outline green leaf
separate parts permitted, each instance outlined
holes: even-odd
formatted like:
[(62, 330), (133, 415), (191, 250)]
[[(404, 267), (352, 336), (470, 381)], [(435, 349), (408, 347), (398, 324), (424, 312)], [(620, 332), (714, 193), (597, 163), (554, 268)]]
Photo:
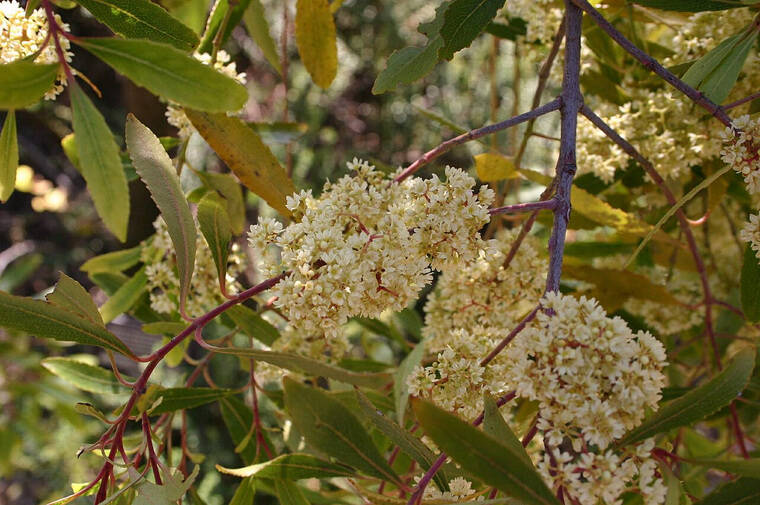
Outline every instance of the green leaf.
[(351, 468), (341, 464), (329, 462), (308, 454), (293, 453), (282, 455), (265, 462), (240, 468), (226, 468), (216, 464), (216, 469), (222, 473), (244, 478), (251, 477), (273, 479), (280, 479), (294, 481), (302, 479), (312, 478), (352, 477), (356, 474)]
[(444, 22), (439, 31), (444, 42), (438, 53), (439, 57), (450, 60), (456, 52), (469, 46), (473, 41), (495, 17), (498, 11), (504, 4), (506, 0), (453, 0), (444, 14)]
[(239, 119), (222, 114), (208, 114), (196, 111), (186, 110), (187, 116), (201, 135), (246, 187), (261, 197), (276, 210), (287, 217), (290, 213), (285, 206), (285, 198), (295, 191), (293, 184), (286, 171), (257, 134)]
[(18, 148), (16, 123), (14, 110), (9, 110), (6, 116), (0, 136), (0, 202), (6, 202), (13, 192), (15, 185), (16, 173), (19, 159)]
[[(397, 446), (408, 455), (412, 457), (424, 470), (428, 470), (437, 459), (436, 455), (419, 440), (390, 419), (383, 415), (367, 398), (358, 388), (355, 393), (359, 405), (365, 417), (369, 419), (376, 428), (386, 436)], [(434, 476), (436, 484), (441, 491), (448, 491), (448, 480), (443, 471), (439, 471)]]
[(630, 432), (617, 442), (618, 447), (634, 443), (651, 437), (657, 434), (676, 428), (689, 425), (704, 418), (731, 403), (744, 388), (749, 380), (755, 363), (755, 349), (744, 349), (737, 353), (728, 366), (719, 374), (701, 386), (663, 406), (653, 415), (647, 419), (637, 428)]
[(214, 42), (225, 18), (230, 14), (227, 22), (218, 47), (223, 47), (231, 34), (233, 29), (238, 25), (248, 7), (250, 0), (243, 0), (235, 1), (231, 13), (228, 0), (217, 0), (208, 19), (202, 40), (197, 50), (200, 53), (213, 53)]
[(336, 76), (338, 66), (336, 29), (328, 0), (297, 0), (296, 6), (295, 29), (296, 43), (300, 57), (315, 84), (324, 89), (328, 88)]
[(100, 308), (100, 313), (105, 323), (111, 322), (115, 317), (128, 311), (138, 302), (141, 296), (145, 293), (148, 279), (145, 270), (144, 266), (138, 271), (112, 295), (109, 298)]
[(183, 497), (195, 480), (198, 474), (200, 466), (196, 465), (192, 473), (183, 482), (183, 475), (181, 471), (177, 470), (170, 476), (167, 471), (163, 476), (164, 481), (162, 485), (155, 484), (146, 480), (141, 482), (137, 487), (137, 496), (132, 505), (172, 505)]
[(442, 410), (427, 401), (414, 400), (412, 404), (417, 419), (427, 435), (434, 441), (439, 448), (451, 457), (466, 471), (478, 476), (486, 483), (497, 488), (506, 494), (521, 500), (527, 505), (558, 505), (558, 501), (533, 466), (526, 463), (524, 457), (510, 447), (491, 437), (452, 414)]
[(238, 486), (229, 504), (230, 505), (253, 505), (255, 494), (255, 480), (252, 478), (246, 478)]
[[(237, 446), (249, 435), (253, 420), (252, 409), (236, 396), (230, 396), (220, 400), (219, 404), (221, 409), (223, 421), (227, 429), (234, 444)], [(254, 444), (248, 444), (239, 451), (240, 456), (245, 464), (249, 464), (253, 463), (256, 457), (256, 449)]]
[(158, 207), (167, 226), (174, 248), (180, 283), (180, 307), (183, 312), (193, 272), (196, 252), (196, 230), (192, 215), (181, 188), (178, 176), (169, 157), (156, 136), (130, 113), (127, 118), (126, 131), (126, 139), (127, 147), (135, 169), (145, 183)]
[(269, 145), (274, 144), (287, 144), (299, 138), (308, 130), (308, 126), (304, 123), (290, 122), (252, 122), (247, 125), (258, 133), (261, 137), (264, 143)]
[(659, 9), (686, 12), (696, 12), (722, 10), (742, 7), (744, 6), (734, 1), (706, 0), (633, 0), (634, 3), (645, 6)]
[(271, 346), (280, 336), (279, 332), (272, 324), (265, 320), (257, 313), (251, 309), (242, 305), (237, 305), (230, 308), (226, 313), (240, 329), (245, 334), (269, 346)]
[(748, 505), (760, 502), (760, 479), (753, 479), (744, 477), (732, 482), (727, 483), (723, 485), (703, 499), (693, 505)]
[(241, 186), (235, 178), (229, 174), (205, 172), (195, 171), (196, 175), (203, 181), (205, 185), (217, 191), (224, 199), (233, 234), (238, 235), (243, 232), (245, 225), (245, 208)]
[(57, 357), (53, 357), (42, 360), (42, 366), (55, 375), (68, 382), (80, 389), (89, 392), (97, 394), (120, 394), (129, 392), (129, 390), (118, 381), (112, 372), (103, 368), (87, 364), (71, 358)]
[(12, 63), (0, 65), (0, 109), (19, 109), (33, 104), (39, 101), (52, 87), (58, 74), (59, 64), (37, 64), (24, 60), (19, 60)]
[(135, 247), (109, 253), (94, 257), (85, 262), (79, 269), (90, 274), (105, 272), (122, 272), (137, 264), (140, 260), (142, 248), (140, 245)]
[(484, 397), (484, 408), (483, 431), (490, 436), (500, 441), (511, 449), (516, 454), (520, 455), (526, 464), (533, 465), (521, 442), (510, 428), (504, 419), (495, 400), (491, 396), (486, 394)]
[(497, 37), (514, 41), (519, 37), (527, 35), (527, 23), (520, 18), (510, 18), (507, 24), (504, 24), (496, 22), (491, 22), (486, 25), (485, 30), (488, 33)]
[(106, 25), (115, 33), (131, 39), (147, 39), (157, 42), (170, 44), (178, 49), (185, 51), (191, 51), (198, 43), (198, 37), (192, 30), (173, 17), (160, 6), (148, 0), (76, 0), (76, 2), (88, 10), (97, 19)]
[(226, 277), (230, 242), (232, 235), (231, 227), (224, 200), (214, 192), (210, 192), (203, 197), (198, 204), (197, 215), (200, 229), (210, 249), (217, 272), (221, 292), (226, 292)]
[(395, 401), (395, 408), (398, 424), (403, 426), (409, 395), (409, 387), (407, 383), (407, 378), (420, 363), (425, 354), (425, 344), (421, 340), (400, 364), (394, 375), (393, 393)]
[(365, 474), (401, 485), (401, 481), (377, 449), (369, 436), (353, 413), (337, 400), (317, 389), (296, 382), (286, 377), (283, 382), (285, 393), (285, 407), (296, 429), (302, 433), (308, 444), (320, 451), (334, 457), (339, 461), (354, 467)]
[(754, 458), (750, 459), (725, 460), (713, 459), (687, 459), (688, 463), (714, 469), (718, 469), (731, 474), (743, 477), (755, 477), (760, 476), (760, 458)]
[(62, 272), (60, 272), (59, 279), (55, 287), (54, 291), (46, 296), (46, 300), (50, 303), (72, 312), (97, 324), (102, 326), (104, 323), (99, 312), (97, 307), (88, 292), (76, 281)]
[(310, 505), (304, 494), (299, 486), (292, 482), (278, 479), (274, 482), (277, 496), (278, 496), (280, 505)]
[(106, 38), (77, 38), (76, 43), (95, 55), (124, 76), (155, 94), (184, 106), (211, 112), (238, 111), (245, 105), (248, 95), (244, 86), (190, 56), (171, 46), (146, 40)]
[(98, 213), (111, 232), (123, 243), (126, 239), (130, 207), (129, 190), (119, 154), (119, 149), (110, 130), (103, 117), (94, 105), (77, 84), (71, 84), (69, 89), (72, 111), (72, 124), (76, 137), (80, 169)]
[(183, 388), (173, 388), (149, 390), (146, 394), (146, 398), (139, 400), (145, 405), (149, 406), (153, 404), (161, 398), (161, 402), (151, 411), (151, 415), (157, 415), (174, 411), (195, 408), (210, 403), (218, 401), (236, 393), (236, 390), (226, 389), (204, 388)]
[(741, 275), (741, 299), (742, 309), (748, 321), (755, 323), (760, 322), (760, 296), (758, 287), (760, 286), (760, 260), (748, 244), (745, 250)]
[(142, 325), (141, 330), (145, 333), (157, 335), (169, 335), (173, 336), (179, 334), (187, 327), (187, 323), (170, 321), (159, 321), (157, 322), (149, 323)]
[(518, 177), (513, 158), (496, 153), (484, 153), (474, 156), (476, 172), (479, 179), (484, 182), (493, 182)]
[(57, 306), (23, 297), (16, 296), (0, 291), (0, 327), (11, 330), (24, 332), (41, 337), (61, 341), (71, 341), (86, 345), (92, 345), (115, 351), (131, 358), (136, 357), (124, 343), (103, 327)]
[(93, 417), (107, 424), (111, 423), (107, 416), (91, 404), (86, 402), (77, 402), (74, 407), (75, 411), (83, 415)]
[(243, 20), (249, 35), (254, 40), (261, 50), (264, 56), (270, 64), (278, 73), (282, 73), (279, 54), (278, 54), (275, 42), (270, 33), (270, 29), (261, 0), (251, 0), (250, 5), (243, 15)]

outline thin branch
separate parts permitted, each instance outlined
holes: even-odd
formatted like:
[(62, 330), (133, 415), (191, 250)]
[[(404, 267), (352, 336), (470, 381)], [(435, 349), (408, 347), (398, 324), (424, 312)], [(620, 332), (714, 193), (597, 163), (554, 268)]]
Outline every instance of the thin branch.
[(552, 198), (551, 200), (547, 200), (535, 202), (521, 203), (489, 209), (489, 214), (492, 215), (518, 213), (530, 212), (542, 210), (553, 210), (556, 206), (556, 201)]
[(746, 97), (730, 103), (721, 107), (725, 110), (729, 110), (737, 107), (754, 100), (760, 98), (760, 90)]
[(536, 316), (542, 305), (538, 305), (524, 318), (518, 324), (492, 351), (479, 363), (479, 366), (484, 367), (498, 355)]

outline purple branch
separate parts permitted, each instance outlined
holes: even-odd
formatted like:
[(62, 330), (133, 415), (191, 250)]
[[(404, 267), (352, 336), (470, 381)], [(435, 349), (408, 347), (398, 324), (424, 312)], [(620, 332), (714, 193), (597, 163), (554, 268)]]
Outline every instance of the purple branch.
[(552, 198), (551, 200), (547, 200), (535, 202), (521, 203), (505, 206), (489, 209), (489, 214), (492, 215), (505, 214), (520, 213), (551, 209), (556, 208), (556, 201)]

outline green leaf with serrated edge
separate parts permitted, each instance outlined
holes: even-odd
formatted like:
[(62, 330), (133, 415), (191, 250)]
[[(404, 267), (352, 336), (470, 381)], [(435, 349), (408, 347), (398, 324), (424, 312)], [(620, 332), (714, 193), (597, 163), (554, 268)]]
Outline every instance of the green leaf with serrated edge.
[(77, 146), (81, 172), (98, 213), (111, 232), (122, 242), (126, 240), (130, 206), (129, 190), (119, 154), (119, 149), (110, 130), (103, 117), (94, 105), (78, 85), (73, 84), (69, 86), (72, 112), (72, 126), (77, 138)]
[(279, 479), (274, 480), (276, 492), (280, 505), (309, 505), (309, 503), (301, 489), (298, 485), (292, 482)]
[[(233, 443), (237, 446), (243, 441), (250, 431), (253, 421), (253, 415), (250, 407), (236, 396), (231, 396), (222, 399), (219, 403), (221, 410), (223, 421), (231, 438)], [(249, 444), (239, 451), (238, 453), (245, 464), (253, 464), (256, 457), (256, 451), (255, 444)]]
[(146, 289), (148, 279), (145, 271), (145, 267), (142, 267), (107, 300), (100, 308), (100, 313), (105, 323), (111, 322), (115, 317), (128, 311), (135, 305), (144, 293)]
[(469, 46), (494, 18), (499, 10), (504, 4), (506, 0), (453, 0), (444, 14), (444, 22), (439, 32), (444, 42), (443, 46), (439, 49), (439, 57), (450, 60), (456, 52)]
[(17, 136), (17, 130), (14, 110), (10, 110), (7, 114), (0, 135), (0, 202), (6, 202), (13, 192), (15, 185), (16, 174), (19, 158)]
[(129, 392), (129, 390), (118, 381), (112, 372), (103, 368), (84, 363), (71, 358), (57, 357), (45, 358), (41, 363), (42, 366), (55, 375), (68, 382), (80, 389), (89, 392), (97, 394), (117, 394)]
[(211, 13), (208, 18), (202, 39), (197, 50), (200, 53), (213, 53), (214, 43), (225, 17), (229, 16), (224, 32), (221, 37), (219, 47), (223, 47), (231, 34), (233, 29), (238, 25), (248, 7), (250, 0), (245, 0), (235, 1), (231, 11), (228, 0), (216, 0)]
[(444, 452), (448, 455), (466, 471), (478, 476), (486, 483), (497, 488), (506, 494), (521, 500), (527, 505), (559, 505), (558, 501), (534, 467), (526, 463), (522, 456), (503, 443), (491, 437), (452, 414), (438, 408), (431, 403), (415, 399), (412, 404), (417, 419), (424, 431), (436, 444)]
[(255, 478), (247, 478), (240, 482), (240, 483), (228, 505), (253, 505), (255, 494)]
[(735, 481), (724, 484), (701, 500), (693, 505), (752, 505), (760, 502), (760, 479), (755, 479), (744, 477)]
[(704, 418), (731, 403), (747, 384), (755, 364), (755, 350), (745, 348), (735, 355), (733, 359), (722, 372), (701, 386), (663, 406), (654, 414), (647, 419), (638, 427), (624, 436), (615, 446), (619, 447), (638, 442), (663, 432), (676, 428), (689, 425)]
[(498, 440), (505, 445), (509, 446), (512, 451), (522, 457), (525, 463), (532, 465), (531, 460), (520, 441), (508, 425), (504, 419), (495, 400), (489, 394), (484, 394), (484, 408), (483, 431), (490, 436)]
[[(378, 430), (391, 440), (391, 442), (417, 462), (423, 470), (428, 470), (438, 457), (419, 440), (390, 419), (385, 416), (379, 411), (375, 407), (360, 390), (356, 389), (355, 393), (359, 406), (365, 417), (369, 419)], [(441, 491), (448, 491), (448, 478), (442, 470), (435, 473), (434, 477), (436, 484)]]
[(37, 64), (23, 59), (12, 63), (0, 65), (0, 109), (19, 109), (33, 104), (42, 99), (46, 92), (51, 89), (58, 74), (59, 64)]
[(130, 357), (135, 357), (126, 345), (102, 326), (80, 317), (69, 311), (48, 303), (23, 297), (16, 296), (0, 291), (0, 327), (15, 331), (20, 331), (41, 337), (61, 341), (71, 341), (86, 345), (92, 345), (115, 351)]
[(697, 465), (713, 469), (717, 469), (735, 475), (743, 477), (755, 477), (760, 476), (760, 458), (753, 458), (749, 459), (724, 460), (714, 459), (686, 459), (685, 461), (691, 464)]
[(135, 169), (150, 191), (153, 199), (156, 203), (165, 222), (173, 245), (180, 282), (180, 306), (183, 311), (189, 289), (194, 267), (196, 252), (196, 230), (192, 215), (184, 195), (176, 172), (169, 157), (156, 136), (130, 113), (127, 118), (126, 131), (126, 144)]
[(731, 166), (727, 165), (709, 176), (699, 184), (692, 189), (672, 206), (668, 210), (656, 224), (651, 228), (624, 265), (622, 269), (626, 269), (631, 264), (646, 245), (662, 227), (681, 207), (687, 203), (702, 190), (708, 187), (719, 178), (726, 173), (731, 170)]
[(323, 89), (327, 89), (336, 76), (338, 64), (336, 28), (328, 0), (296, 0), (295, 33), (296, 44), (301, 60), (312, 78), (313, 82)]
[(254, 40), (267, 60), (278, 73), (282, 73), (280, 59), (275, 42), (271, 35), (269, 26), (261, 0), (251, 0), (249, 5), (243, 15), (243, 21), (250, 37)]
[(285, 198), (296, 191), (292, 181), (285, 170), (271, 151), (254, 131), (238, 118), (230, 117), (224, 114), (210, 114), (186, 109), (187, 116), (201, 135), (246, 187), (261, 197), (276, 210), (289, 217), (290, 213), (285, 206)]
[(377, 449), (370, 437), (354, 414), (337, 400), (317, 389), (296, 382), (286, 377), (283, 382), (285, 394), (285, 406), (293, 424), (311, 446), (368, 475), (374, 476), (401, 486), (401, 481)]
[(314, 478), (351, 477), (357, 473), (351, 468), (341, 464), (329, 462), (309, 454), (292, 453), (282, 455), (268, 461), (240, 468), (226, 468), (216, 464), (216, 469), (222, 473), (244, 478), (251, 477), (271, 479), (280, 479), (294, 481), (302, 479)]
[(232, 232), (224, 201), (216, 192), (210, 192), (203, 197), (198, 204), (197, 215), (200, 229), (210, 249), (217, 272), (220, 290), (226, 291), (226, 278), (230, 241), (232, 237)]
[(734, 1), (706, 0), (634, 0), (632, 2), (640, 5), (659, 9), (686, 12), (696, 12), (722, 10), (731, 9), (744, 6)]
[(48, 302), (70, 311), (95, 323), (100, 325), (104, 324), (98, 309), (89, 293), (76, 281), (62, 272), (60, 272), (59, 279), (53, 291), (46, 296)]
[(750, 245), (747, 245), (744, 254), (743, 264), (741, 272), (741, 303), (744, 314), (748, 321), (755, 323), (760, 322), (760, 294), (758, 293), (760, 284), (760, 260), (752, 249)]
[(148, 397), (140, 401), (149, 406), (162, 399), (159, 405), (151, 411), (151, 415), (157, 415), (174, 411), (195, 408), (210, 403), (218, 401), (236, 393), (235, 390), (227, 389), (201, 388), (179, 388), (155, 389)]
[(217, 191), (224, 199), (233, 234), (238, 235), (243, 232), (245, 225), (245, 205), (243, 199), (243, 194), (241, 186), (234, 176), (227, 174), (215, 173), (196, 171), (195, 173), (203, 182), (208, 187)]
[(233, 79), (220, 73), (192, 57), (171, 46), (146, 40), (106, 38), (77, 38), (75, 42), (138, 85), (144, 87), (153, 93), (187, 107), (212, 112), (238, 111), (244, 106), (248, 98), (247, 89)]
[(108, 253), (94, 257), (90, 259), (80, 266), (80, 270), (90, 274), (104, 272), (122, 272), (139, 263), (142, 249), (141, 245), (136, 247)]
[(99, 410), (89, 403), (85, 402), (77, 402), (74, 407), (75, 411), (83, 415), (93, 417), (109, 425), (111, 421)]
[(163, 484), (159, 485), (146, 480), (137, 486), (137, 497), (132, 505), (170, 505), (175, 503), (183, 497), (195, 480), (199, 472), (200, 466), (196, 465), (191, 474), (185, 480), (183, 473), (177, 469), (171, 476), (167, 471), (163, 476), (164, 481)]
[(265, 320), (257, 313), (251, 309), (242, 305), (237, 305), (230, 308), (226, 313), (240, 329), (244, 333), (248, 336), (253, 338), (266, 345), (270, 346), (280, 337), (280, 333), (272, 324)]
[(409, 387), (407, 383), (407, 378), (423, 359), (425, 351), (425, 344), (422, 340), (415, 347), (405, 358), (400, 364), (394, 375), (393, 393), (395, 401), (395, 408), (398, 424), (403, 426), (409, 395)]
[(106, 25), (114, 32), (127, 38), (138, 39), (147, 39), (157, 42), (166, 43), (184, 51), (191, 51), (198, 43), (198, 37), (192, 30), (173, 17), (160, 6), (148, 0), (76, 0), (77, 3), (85, 8), (97, 19)]
[(248, 348), (222, 347), (210, 346), (213, 352), (248, 357), (258, 361), (262, 361), (281, 368), (312, 376), (329, 378), (352, 385), (377, 389), (386, 386), (391, 380), (391, 375), (383, 373), (356, 373), (303, 356), (272, 351), (267, 351)]

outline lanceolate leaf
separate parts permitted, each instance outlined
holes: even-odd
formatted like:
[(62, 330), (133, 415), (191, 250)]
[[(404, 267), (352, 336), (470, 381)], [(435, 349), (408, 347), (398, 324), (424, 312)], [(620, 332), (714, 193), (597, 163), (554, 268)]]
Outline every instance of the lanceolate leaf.
[(253, 478), (247, 478), (240, 483), (231, 500), (228, 505), (251, 505), (254, 503), (255, 489), (255, 482)]
[[(219, 403), (221, 410), (223, 421), (229, 433), (233, 443), (237, 446), (248, 436), (253, 420), (253, 415), (250, 407), (236, 396), (230, 396), (222, 399)], [(238, 451), (237, 451), (245, 464), (253, 464), (256, 457), (256, 451), (255, 444), (250, 443)]]
[(409, 397), (409, 388), (407, 382), (407, 378), (420, 363), (424, 355), (424, 350), (425, 346), (424, 341), (420, 341), (415, 347), (406, 357), (401, 363), (394, 375), (394, 382), (393, 391), (395, 402), (395, 408), (398, 424), (403, 426)]
[(11, 110), (7, 114), (0, 135), (0, 202), (6, 202), (11, 195), (14, 189), (19, 157), (18, 151), (17, 132), (15, 116), (15, 111)]
[(757, 294), (760, 287), (760, 260), (750, 246), (746, 245), (741, 276), (741, 297), (742, 309), (748, 321), (753, 322), (760, 322), (760, 295)]
[(105, 272), (121, 272), (139, 263), (142, 247), (137, 245), (136, 247), (108, 253), (94, 257), (85, 262), (79, 269), (90, 274)]
[(48, 303), (8, 294), (0, 291), (0, 327), (15, 331), (19, 331), (46, 338), (62, 341), (73, 341), (81, 344), (97, 346), (115, 351), (134, 358), (134, 355), (125, 344), (102, 326), (69, 311)]
[(505, 0), (454, 0), (445, 12), (443, 24), (440, 31), (444, 44), (439, 51), (439, 57), (450, 60), (457, 51), (469, 46), (472, 42), (485, 28), (496, 15), (497, 11), (504, 5)]
[(130, 310), (138, 301), (145, 292), (146, 285), (148, 280), (145, 271), (145, 266), (137, 272), (112, 295), (100, 308), (100, 313), (105, 323), (109, 323), (117, 316)]
[(267, 60), (278, 73), (281, 73), (280, 59), (275, 42), (271, 35), (269, 26), (261, 0), (251, 0), (250, 5), (243, 15), (243, 20), (249, 34), (259, 47)]
[(755, 364), (755, 349), (744, 349), (738, 353), (727, 367), (723, 371), (708, 382), (662, 407), (653, 415), (637, 428), (630, 432), (617, 443), (619, 447), (640, 441), (669, 430), (683, 426), (689, 425), (704, 418), (731, 403), (747, 384)]
[(485, 433), (506, 445), (515, 453), (521, 456), (527, 464), (532, 465), (531, 461), (521, 442), (510, 428), (504, 419), (495, 400), (486, 394), (484, 398), (484, 410), (483, 429)]
[(690, 459), (688, 463), (715, 469), (718, 469), (731, 474), (744, 477), (756, 477), (760, 476), (760, 458), (754, 458), (750, 459), (723, 460), (713, 459), (700, 459), (696, 460)]
[(54, 291), (46, 296), (48, 302), (70, 311), (99, 325), (103, 325), (103, 321), (97, 307), (88, 292), (76, 281), (62, 272), (56, 285)]
[(85, 180), (96, 209), (106, 225), (122, 242), (126, 240), (130, 206), (128, 186), (119, 154), (119, 149), (108, 126), (100, 113), (78, 85), (72, 83), (69, 88), (72, 108), (72, 124), (75, 134), (81, 173)]
[(94, 17), (106, 25), (117, 34), (130, 38), (146, 39), (169, 44), (183, 51), (191, 51), (198, 43), (198, 37), (192, 30), (173, 17), (159, 5), (148, 0), (75, 0), (79, 4), (92, 13)]
[(695, 503), (695, 505), (748, 505), (760, 502), (760, 479), (755, 479), (743, 477), (735, 481), (724, 484), (716, 490), (700, 501)]
[(239, 477), (252, 477), (272, 479), (281, 479), (294, 481), (302, 479), (312, 478), (350, 477), (356, 474), (351, 468), (344, 465), (329, 462), (308, 454), (291, 453), (283, 455), (262, 463), (240, 468), (227, 468), (216, 465), (217, 470), (223, 473)]
[(245, 87), (192, 57), (171, 46), (146, 40), (106, 38), (78, 38), (76, 42), (135, 83), (160, 96), (187, 107), (212, 112), (236, 111), (244, 106), (248, 97)]
[[(227, 17), (230, 6), (228, 0), (218, 0), (214, 3), (214, 7), (206, 25), (203, 38), (198, 48), (198, 52), (203, 53), (212, 53), (213, 49), (213, 43), (217, 36), (225, 17)], [(235, 1), (231, 11), (223, 33), (220, 40), (220, 47), (223, 47), (233, 30), (240, 21), (249, 4), (250, 0)]]
[(741, 3), (734, 1), (708, 0), (632, 0), (636, 3), (644, 6), (667, 10), (687, 12), (696, 12), (722, 10), (742, 7)]
[(239, 119), (229, 117), (224, 114), (210, 114), (188, 110), (186, 114), (201, 135), (248, 189), (260, 196), (275, 209), (284, 215), (290, 214), (285, 205), (285, 198), (296, 190), (285, 170), (269, 149), (255, 132)]
[(232, 235), (231, 227), (223, 199), (215, 192), (210, 192), (202, 198), (198, 204), (197, 215), (200, 229), (210, 249), (216, 267), (220, 289), (224, 292), (226, 288), (226, 277), (230, 239)]
[(301, 59), (315, 83), (323, 89), (328, 88), (336, 75), (338, 65), (336, 31), (328, 0), (298, 0), (296, 6), (295, 31), (296, 43)]
[(226, 312), (243, 333), (269, 346), (271, 346), (280, 336), (279, 332), (273, 325), (262, 318), (258, 313), (247, 307), (240, 305), (235, 305)]
[(119, 382), (111, 371), (74, 360), (70, 358), (56, 357), (51, 358), (47, 358), (42, 361), (42, 366), (52, 373), (82, 390), (97, 394), (117, 394), (130, 392), (129, 390)]
[(19, 109), (38, 102), (53, 85), (59, 70), (59, 64), (37, 64), (24, 60), (20, 60), (12, 63), (0, 65), (0, 109)]
[(219, 192), (224, 199), (233, 234), (238, 235), (242, 233), (245, 226), (245, 206), (244, 206), (242, 189), (239, 183), (232, 175), (228, 174), (195, 171), (205, 185)]
[(299, 486), (293, 482), (277, 479), (275, 482), (275, 487), (277, 495), (278, 496), (280, 505), (309, 505), (309, 501), (305, 497), (303, 492)]
[(183, 310), (187, 296), (194, 267), (196, 248), (196, 230), (192, 215), (181, 188), (178, 177), (169, 157), (156, 136), (131, 114), (127, 117), (126, 134), (127, 147), (136, 170), (150, 191), (153, 198), (156, 203), (167, 226), (174, 248), (180, 281), (180, 306)]
[(353, 466), (367, 475), (374, 476), (398, 484), (402, 483), (380, 453), (358, 419), (342, 403), (319, 390), (285, 378), (284, 383), (286, 409), (295, 427), (302, 433), (308, 444), (322, 452), (336, 458), (340, 462)]
[[(195, 408), (210, 403), (218, 401), (235, 393), (235, 391), (230, 389), (198, 388), (170, 388), (166, 389), (155, 389), (151, 397), (142, 402), (149, 407), (160, 398), (162, 398), (161, 402), (151, 411), (151, 415), (156, 415), (179, 410)], [(147, 394), (151, 394), (150, 390)]]
[(466, 471), (478, 476), (486, 483), (497, 488), (506, 494), (514, 497), (529, 505), (558, 505), (558, 501), (533, 466), (525, 462), (524, 457), (508, 446), (482, 432), (454, 415), (440, 409), (427, 401), (415, 400), (412, 405), (418, 421), (428, 436), (432, 438), (438, 447), (452, 458)]

